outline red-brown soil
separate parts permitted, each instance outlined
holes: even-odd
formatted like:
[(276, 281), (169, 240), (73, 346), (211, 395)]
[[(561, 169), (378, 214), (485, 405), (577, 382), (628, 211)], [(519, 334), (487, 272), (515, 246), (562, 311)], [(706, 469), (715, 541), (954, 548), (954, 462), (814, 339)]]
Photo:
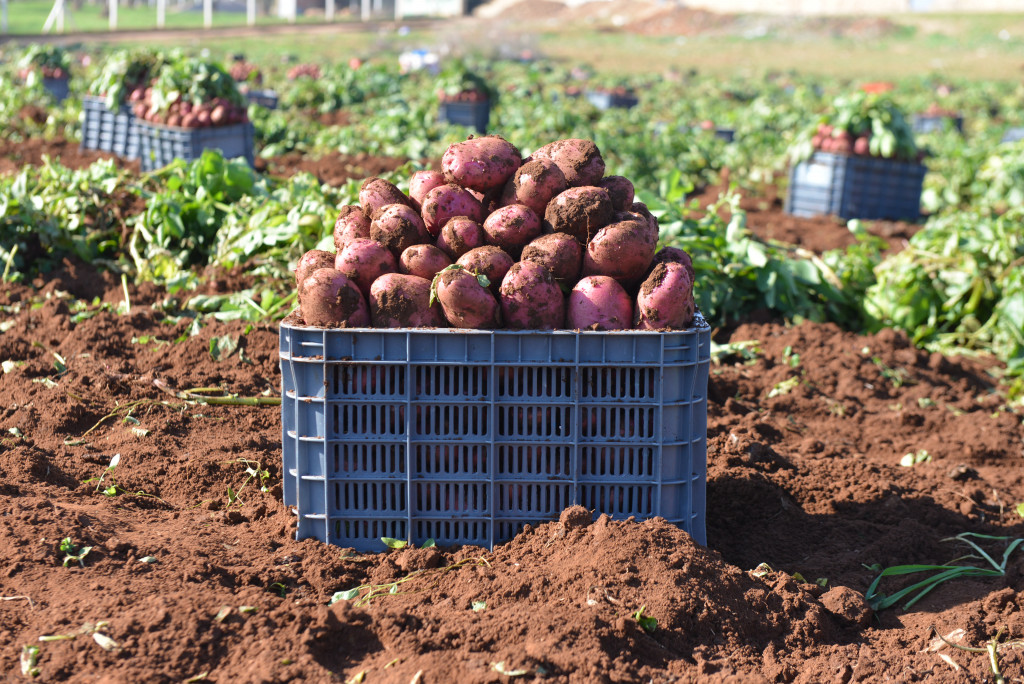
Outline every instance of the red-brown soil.
[(113, 154), (90, 150), (79, 150), (79, 143), (61, 138), (45, 139), (41, 137), (33, 137), (19, 142), (0, 138), (0, 174), (18, 173), (25, 165), (40, 165), (44, 156), (58, 162), (69, 168), (77, 169), (86, 167), (98, 160), (111, 158), (119, 160), (119, 165), (139, 173), (140, 167), (139, 161), (129, 161), (120, 159)]
[[(945, 563), (965, 554), (964, 546), (941, 540), (964, 531), (1023, 536), (1024, 526), (1012, 506), (1024, 500), (1024, 429), (1019, 415), (1005, 411), (987, 363), (915, 351), (901, 333), (860, 336), (829, 325), (745, 325), (732, 332), (731, 340), (759, 340), (758, 358), (713, 366), (708, 392), (708, 548), (661, 520), (615, 522), (574, 515), (529, 530), (499, 548), (414, 549), (358, 556), (313, 540), (294, 541), (295, 518), (280, 502), (281, 425), (279, 407), (210, 406), (184, 401), (160, 388), (219, 387), (247, 398), (280, 391), (275, 327), (213, 322), (175, 345), (190, 323), (165, 324), (153, 306), (166, 296), (150, 284), (131, 289), (131, 314), (102, 313), (73, 324), (69, 294), (116, 304), (124, 298), (117, 278), (70, 266), (35, 284), (0, 286), (3, 319), (15, 324), (0, 334), (0, 361), (12, 361), (0, 376), (0, 653), (0, 670), (17, 682), (23, 645), (39, 646), (39, 681), (178, 682), (201, 675), (213, 682), (502, 682), (521, 669), (523, 681), (618, 682), (647, 681), (992, 682), (987, 654), (932, 647), (932, 627), (962, 646), (981, 647), (1002, 628), (1004, 640), (1024, 638), (1024, 552), (1013, 555), (1006, 577), (947, 582), (908, 612), (893, 608), (870, 616), (860, 596), (876, 574), (864, 564)], [(423, 569), (417, 577), (364, 606), (326, 604), (334, 592), (365, 583), (385, 584)], [(1007, 682), (1024, 678), (1024, 651), (1005, 646), (998, 655)], [(215, 362), (209, 352), (212, 337), (238, 336), (243, 353)], [(64, 568), (58, 545), (65, 536), (93, 550)], [(911, 468), (898, 465), (903, 454), (926, 449), (933, 459)], [(648, 635), (630, 615), (643, 605), (658, 627)], [(246, 476), (246, 464), (270, 471), (266, 492)], [(242, 273), (215, 278), (213, 290), (238, 285)], [(121, 462), (98, 488), (96, 481), (115, 454)], [(760, 578), (749, 572), (762, 562), (775, 570)], [(74, 639), (39, 642), (43, 635), (74, 635)], [(777, 390), (789, 378), (799, 379), (789, 392)], [(228, 487), (239, 495), (229, 506)]]
[(308, 172), (317, 177), (320, 182), (335, 186), (342, 186), (350, 180), (361, 180), (400, 168), (409, 160), (401, 158), (377, 157), (362, 153), (353, 155), (331, 152), (319, 157), (315, 157), (298, 152), (290, 152), (268, 160), (257, 167), (273, 175), (284, 177), (288, 177), (302, 171)]

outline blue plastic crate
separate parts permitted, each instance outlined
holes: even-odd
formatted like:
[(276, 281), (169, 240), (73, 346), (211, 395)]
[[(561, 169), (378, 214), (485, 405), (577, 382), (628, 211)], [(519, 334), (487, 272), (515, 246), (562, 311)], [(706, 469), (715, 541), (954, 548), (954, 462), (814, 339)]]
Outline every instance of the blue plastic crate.
[(961, 133), (963, 132), (963, 116), (937, 115), (926, 115), (920, 114), (912, 116), (912, 128), (915, 133), (925, 133), (940, 132), (951, 126)]
[(735, 138), (735, 129), (720, 128), (716, 128), (714, 133), (715, 137), (720, 139), (728, 143), (732, 143)]
[(841, 155), (816, 151), (809, 160), (802, 162), (791, 169), (785, 208), (786, 213), (797, 216), (808, 217), (823, 215), (835, 215), (844, 219), (858, 218), (863, 219), (918, 220), (920, 216), (920, 199), (926, 168), (923, 164), (871, 157)]
[(205, 149), (219, 149), (225, 158), (243, 157), (250, 165), (254, 165), (254, 129), (251, 122), (215, 127), (189, 129), (156, 124), (145, 121), (139, 121), (141, 167), (144, 172), (162, 168), (177, 159), (192, 161), (199, 158)]
[(584, 95), (589, 102), (597, 108), (601, 110), (607, 110), (613, 108), (623, 108), (628, 109), (638, 105), (638, 98), (633, 95), (624, 95), (600, 91), (586, 91)]
[(1020, 128), (1012, 128), (1006, 130), (1000, 142), (1002, 143), (1015, 142), (1024, 139), (1024, 127)]
[(244, 94), (250, 104), (255, 104), (272, 110), (277, 109), (279, 101), (279, 97), (277, 92), (273, 90), (260, 90), (250, 89)]
[(140, 140), (138, 124), (130, 106), (126, 104), (121, 106), (118, 111), (113, 111), (108, 108), (104, 98), (85, 96), (82, 101), (82, 131), (81, 150), (98, 150), (111, 152), (126, 159), (138, 159), (140, 152)]
[(321, 329), (283, 322), (279, 331), (282, 378), (283, 499), (298, 513), (297, 539), (310, 538), (363, 551), (383, 551), (380, 537), (391, 537), (417, 544), (432, 538), (439, 544), (474, 544), (489, 547), (513, 537), (524, 526), (554, 519), (573, 503), (616, 518), (661, 516), (687, 530), (700, 543), (705, 543), (707, 389), (711, 330), (700, 316), (694, 327), (679, 332), (471, 331), (444, 329)]
[(58, 102), (61, 102), (69, 96), (70, 93), (69, 78), (59, 78), (43, 77), (42, 81), (44, 89)]
[(482, 102), (442, 102), (439, 107), (439, 121), (454, 124), (476, 129), (480, 134), (485, 134), (489, 125), (490, 107), (490, 101)]

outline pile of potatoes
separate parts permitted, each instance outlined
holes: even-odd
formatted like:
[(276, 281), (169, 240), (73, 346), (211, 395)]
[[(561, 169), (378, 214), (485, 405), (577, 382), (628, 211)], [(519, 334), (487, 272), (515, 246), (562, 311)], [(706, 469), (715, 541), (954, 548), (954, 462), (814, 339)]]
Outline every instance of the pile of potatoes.
[(634, 202), (634, 185), (622, 176), (605, 176), (605, 163), (596, 145), (590, 140), (570, 139), (549, 143), (524, 160), (516, 147), (499, 136), (484, 136), (451, 145), (442, 157), (442, 171), (418, 171), (412, 176), (408, 196), (387, 180), (370, 177), (361, 187), (358, 206), (343, 206), (332, 233), (337, 253), (312, 249), (302, 257), (296, 270), (300, 314), (305, 324), (318, 327), (357, 328), (451, 327), (469, 329), (583, 330), (682, 329), (691, 325), (695, 313), (693, 264), (685, 252), (674, 247), (657, 251), (658, 223), (642, 203)]

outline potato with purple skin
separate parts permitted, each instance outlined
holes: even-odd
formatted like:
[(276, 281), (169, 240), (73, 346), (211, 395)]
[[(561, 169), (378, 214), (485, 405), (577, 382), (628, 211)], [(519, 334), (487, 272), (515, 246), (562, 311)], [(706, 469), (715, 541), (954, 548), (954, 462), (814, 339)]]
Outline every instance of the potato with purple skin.
[(383, 274), (397, 272), (397, 261), (389, 250), (374, 240), (367, 238), (355, 238), (346, 245), (345, 249), (338, 253), (335, 263), (335, 268), (354, 281), (364, 296), (369, 296), (370, 287), (375, 280)]
[(456, 216), (446, 222), (437, 238), (436, 246), (453, 258), (457, 259), (469, 251), (486, 244), (486, 234), (482, 226), (477, 222), (464, 216)]
[(521, 261), (513, 264), (501, 282), (499, 296), (503, 320), (508, 328), (516, 329), (549, 330), (560, 328), (565, 324), (565, 302), (561, 289), (551, 273), (546, 267), (535, 261)]
[(692, 323), (696, 307), (693, 296), (693, 281), (684, 264), (672, 262), (658, 264), (640, 287), (634, 321), (635, 327), (643, 330), (684, 329)]
[(499, 247), (488, 245), (471, 250), (459, 258), (455, 263), (472, 272), (485, 275), (490, 281), (492, 291), (496, 294), (504, 277), (515, 261)]
[(533, 210), (523, 204), (513, 204), (498, 209), (489, 215), (483, 225), (488, 243), (500, 247), (511, 255), (518, 255), (524, 246), (541, 234), (541, 220)]
[(403, 274), (413, 275), (430, 280), (440, 271), (452, 264), (452, 260), (438, 247), (428, 244), (418, 244), (409, 247), (401, 253), (399, 260), (399, 271)]
[(298, 287), (313, 271), (323, 268), (334, 268), (336, 255), (334, 253), (322, 250), (313, 249), (306, 252), (300, 259), (295, 270), (296, 284)]
[(499, 136), (491, 135), (480, 137), (473, 137), (465, 141), (451, 145), (443, 155), (441, 164), (446, 180), (465, 188), (485, 193), (491, 190), (502, 188), (519, 168), (522, 162), (521, 154), (516, 147)]
[(528, 160), (519, 168), (504, 189), (499, 204), (505, 206), (518, 203), (529, 207), (540, 216), (544, 215), (546, 207), (551, 200), (568, 188), (564, 174), (551, 159), (542, 158)]
[(523, 249), (521, 256), (522, 260), (536, 261), (546, 267), (557, 281), (569, 285), (574, 285), (579, 278), (582, 266), (583, 250), (582, 245), (573, 237), (566, 233), (553, 233), (536, 238)]
[(340, 328), (367, 327), (370, 322), (369, 313), (365, 299), (355, 283), (338, 270), (330, 268), (322, 268), (314, 271), (301, 283), (298, 289), (298, 298), (302, 317), (307, 325), (323, 327)]
[(385, 207), (394, 204), (401, 204), (412, 207), (412, 201), (396, 186), (388, 181), (378, 177), (371, 177), (363, 182), (359, 192), (359, 202), (365, 215), (372, 220), (378, 212)]
[(419, 214), (412, 207), (402, 204), (392, 204), (381, 208), (377, 213), (371, 223), (370, 232), (370, 238), (376, 241), (387, 248), (397, 257), (401, 255), (404, 250), (413, 245), (428, 243), (431, 239)]
[(355, 238), (369, 238), (371, 219), (366, 216), (358, 205), (347, 205), (341, 207), (333, 231), (333, 241), (338, 252), (342, 251), (349, 241)]
[(610, 196), (605, 189), (593, 186), (571, 188), (557, 195), (547, 206), (544, 217), (543, 227), (545, 232), (552, 233), (562, 232), (570, 234), (585, 246), (596, 232), (613, 221), (614, 213)]
[(596, 185), (605, 189), (608, 191), (612, 201), (613, 207), (616, 211), (624, 211), (629, 210), (634, 201), (634, 186), (628, 179), (622, 176), (607, 176)]
[(422, 170), (414, 173), (410, 181), (410, 186), (409, 197), (414, 208), (418, 211), (422, 211), (422, 203), (429, 190), (446, 183), (444, 174), (438, 171), (426, 170)]
[(546, 145), (535, 151), (532, 156), (534, 159), (543, 158), (552, 159), (564, 175), (569, 187), (592, 186), (597, 185), (604, 175), (605, 169), (605, 163), (598, 148), (593, 141), (584, 139), (564, 139)]
[(587, 247), (583, 260), (583, 274), (608, 276), (624, 283), (641, 279), (653, 260), (657, 245), (657, 236), (652, 233), (648, 224), (637, 219), (632, 219), (611, 224), (601, 229)]
[(620, 330), (629, 328), (633, 317), (633, 305), (627, 292), (615, 279), (605, 276), (588, 276), (581, 279), (569, 294), (567, 305), (566, 324), (569, 329), (578, 330)]
[(446, 318), (453, 327), (464, 329), (492, 329), (500, 327), (500, 309), (497, 301), (485, 283), (489, 283), (486, 276), (474, 274), (459, 265), (452, 265), (436, 275), (432, 284), (432, 300), (436, 299), (440, 303)]
[(680, 263), (685, 267), (691, 280), (695, 282), (695, 272), (690, 255), (682, 249), (674, 247), (664, 247), (656, 253), (648, 274), (648, 276), (659, 263)]
[(390, 273), (381, 276), (375, 280), (370, 289), (369, 302), (370, 317), (374, 328), (448, 327), (440, 304), (430, 302), (431, 280), (414, 275)]
[(469, 191), (455, 184), (446, 184), (430, 189), (423, 200), (422, 216), (425, 226), (431, 236), (437, 236), (444, 225), (452, 218), (459, 216), (463, 216), (482, 224), (485, 217), (483, 206)]
[(656, 234), (660, 231), (660, 227), (656, 217), (653, 216), (646, 205), (641, 202), (634, 202), (627, 210), (628, 212), (638, 216), (642, 216), (651, 226)]

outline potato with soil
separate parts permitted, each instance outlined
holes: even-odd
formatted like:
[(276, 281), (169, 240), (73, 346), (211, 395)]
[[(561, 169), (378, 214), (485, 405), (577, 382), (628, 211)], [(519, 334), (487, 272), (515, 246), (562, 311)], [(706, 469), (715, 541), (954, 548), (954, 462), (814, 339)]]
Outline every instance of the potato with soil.
[(668, 262), (658, 264), (641, 286), (637, 299), (637, 304), (633, 325), (640, 330), (684, 329), (692, 323), (696, 307), (693, 296), (693, 281), (683, 263)]
[(504, 189), (499, 204), (505, 206), (518, 203), (529, 207), (540, 216), (544, 215), (548, 203), (559, 194), (568, 189), (564, 174), (551, 159), (542, 158), (528, 160), (519, 168)]
[(619, 282), (607, 276), (588, 276), (581, 279), (572, 290), (568, 297), (566, 313), (566, 324), (569, 329), (580, 330), (620, 330), (629, 328), (633, 318), (633, 306), (629, 295)]
[(583, 272), (584, 276), (595, 275), (610, 276), (623, 283), (639, 280), (643, 277), (653, 260), (657, 245), (657, 237), (646, 223), (636, 219), (632, 219), (613, 223), (601, 229), (588, 245), (583, 257)]
[(314, 249), (306, 252), (300, 259), (295, 270), (296, 284), (298, 286), (314, 271), (321, 268), (334, 268), (336, 255), (327, 251)]
[(552, 233), (547, 235), (543, 235), (530, 242), (523, 250), (521, 257), (523, 261), (530, 260), (539, 263), (547, 268), (558, 282), (571, 286), (575, 284), (580, 276), (582, 266), (583, 250), (582, 245), (572, 236), (566, 233)]
[(412, 207), (402, 204), (392, 204), (381, 208), (377, 213), (371, 223), (369, 237), (390, 250), (397, 258), (410, 246), (420, 244), (429, 243), (431, 238), (419, 214)]
[(391, 252), (381, 244), (369, 238), (355, 238), (346, 245), (345, 249), (338, 253), (335, 262), (335, 268), (354, 281), (364, 296), (369, 296), (370, 287), (375, 280), (383, 274), (397, 272), (397, 261)]
[(426, 228), (431, 236), (437, 236), (445, 224), (452, 218), (462, 216), (481, 224), (485, 218), (484, 208), (480, 201), (467, 190), (455, 184), (445, 184), (431, 189), (425, 196), (421, 214)]
[(541, 221), (537, 214), (527, 206), (520, 204), (513, 204), (498, 209), (489, 215), (483, 225), (488, 243), (499, 247), (509, 254), (515, 256), (521, 252), (522, 248), (541, 234)]
[(695, 282), (695, 272), (690, 255), (682, 249), (674, 247), (664, 247), (656, 253), (648, 273), (648, 276), (659, 263), (679, 263), (685, 266), (691, 281)]
[(346, 205), (341, 207), (333, 229), (333, 240), (337, 251), (341, 251), (353, 238), (370, 238), (371, 219), (363, 213), (362, 208), (356, 205)]
[(445, 317), (453, 327), (465, 329), (495, 329), (501, 325), (499, 304), (488, 288), (489, 282), (485, 276), (475, 274), (456, 264), (445, 269), (436, 275), (432, 284), (433, 298), (440, 302)]
[(403, 274), (413, 275), (430, 281), (439, 272), (453, 263), (446, 253), (434, 245), (426, 244), (417, 244), (409, 247), (403, 251), (399, 259), (399, 271)]
[(523, 161), (521, 155), (516, 147), (499, 136), (491, 135), (480, 137), (473, 137), (463, 142), (453, 144), (447, 149), (442, 158), (442, 170), (447, 180), (462, 187), (484, 193), (504, 186), (512, 177)]
[(370, 289), (369, 300), (369, 307), (372, 326), (378, 328), (448, 327), (440, 304), (430, 302), (431, 280), (414, 275), (390, 273), (381, 276), (374, 281)]
[(634, 186), (628, 179), (622, 176), (607, 176), (596, 185), (607, 190), (612, 200), (613, 208), (617, 211), (625, 211), (630, 209), (634, 201)]
[(548, 205), (545, 211), (543, 226), (544, 231), (548, 233), (562, 232), (570, 234), (585, 246), (597, 231), (612, 222), (614, 213), (610, 196), (605, 189), (593, 186), (569, 188), (555, 197)]
[(501, 248), (494, 246), (485, 246), (471, 250), (458, 259), (456, 263), (471, 272), (485, 275), (491, 282), (491, 290), (496, 294), (503, 279), (515, 261), (505, 252)]
[(535, 261), (521, 261), (513, 264), (502, 281), (499, 292), (499, 296), (503, 320), (508, 328), (516, 329), (549, 330), (561, 328), (565, 321), (565, 302), (561, 289), (551, 273), (546, 267)]
[(411, 178), (409, 196), (413, 207), (418, 211), (422, 212), (422, 204), (426, 195), (430, 190), (447, 182), (442, 172), (429, 170), (416, 171)]
[(364, 181), (359, 192), (359, 202), (365, 215), (372, 220), (383, 207), (395, 204), (402, 204), (412, 207), (412, 202), (398, 187), (386, 180), (378, 177), (373, 177)]
[(584, 139), (565, 139), (553, 142), (540, 148), (533, 153), (532, 158), (537, 159), (544, 158), (552, 160), (562, 172), (569, 187), (592, 186), (597, 185), (604, 175), (605, 169), (605, 163), (598, 148), (593, 141)]
[(486, 244), (486, 234), (479, 223), (464, 216), (456, 216), (445, 223), (437, 237), (436, 246), (456, 260), (469, 251)]
[(330, 268), (321, 268), (314, 271), (302, 281), (298, 289), (298, 297), (301, 315), (306, 324), (312, 326), (338, 328), (367, 327), (370, 322), (369, 313), (365, 299), (355, 283), (338, 270)]

